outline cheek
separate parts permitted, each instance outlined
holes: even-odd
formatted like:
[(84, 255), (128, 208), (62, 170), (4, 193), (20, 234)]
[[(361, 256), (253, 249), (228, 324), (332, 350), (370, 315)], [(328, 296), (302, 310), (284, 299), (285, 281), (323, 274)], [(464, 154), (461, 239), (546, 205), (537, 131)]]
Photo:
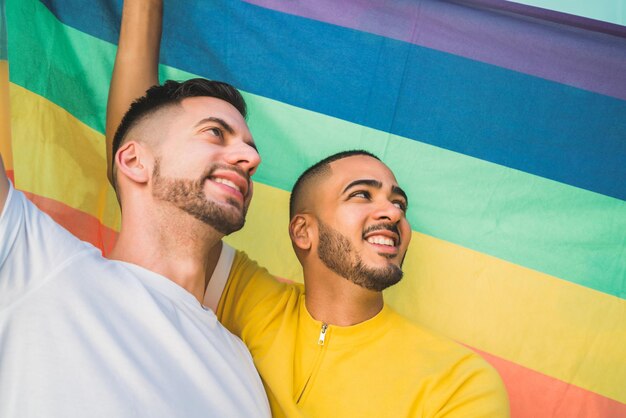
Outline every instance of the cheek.
[(358, 207), (352, 207), (345, 210), (338, 210), (334, 218), (335, 228), (345, 231), (357, 232), (361, 234), (368, 220), (367, 211)]
[(405, 247), (408, 246), (412, 236), (412, 230), (409, 223), (406, 221), (402, 222), (401, 230), (403, 238), (403, 243)]
[(171, 156), (166, 162), (161, 164), (160, 170), (163, 177), (170, 178), (189, 178), (192, 171), (191, 164), (186, 164), (182, 163), (182, 160), (175, 158), (177, 157)]
[(167, 157), (163, 157), (166, 162), (167, 163), (162, 165), (162, 174), (170, 177), (174, 177), (196, 179), (203, 175), (212, 165), (214, 161), (206, 156), (195, 151), (188, 151), (187, 153), (179, 152), (173, 153)]
[(340, 214), (342, 216), (335, 216), (332, 228), (351, 241), (352, 245), (359, 249), (363, 245), (362, 240), (363, 236), (363, 232), (367, 225), (368, 218), (358, 211), (353, 210), (348, 212)]

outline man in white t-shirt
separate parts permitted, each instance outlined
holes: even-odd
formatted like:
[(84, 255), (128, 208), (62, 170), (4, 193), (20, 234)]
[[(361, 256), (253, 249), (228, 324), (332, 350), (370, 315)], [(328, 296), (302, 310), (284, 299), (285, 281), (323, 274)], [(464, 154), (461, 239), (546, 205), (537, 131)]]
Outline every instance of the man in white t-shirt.
[(220, 325), (213, 312), (202, 304), (206, 283), (220, 238), (242, 227), (252, 192), (250, 178), (260, 161), (245, 120), (245, 103), (236, 89), (224, 83), (195, 78), (184, 83), (171, 82), (153, 88), (131, 106), (115, 135), (114, 178), (123, 216), (119, 239), (108, 261), (91, 245), (81, 241), (59, 226), (11, 186), (0, 160), (0, 417), (187, 417), (202, 416), (255, 417), (270, 416), (263, 387), (245, 345)]

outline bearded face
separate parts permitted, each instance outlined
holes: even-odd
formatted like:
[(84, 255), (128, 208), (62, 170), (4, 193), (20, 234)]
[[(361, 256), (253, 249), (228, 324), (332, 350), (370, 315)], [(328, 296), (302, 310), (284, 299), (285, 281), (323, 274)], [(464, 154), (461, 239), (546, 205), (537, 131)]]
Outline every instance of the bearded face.
[(364, 263), (362, 258), (357, 252), (349, 239), (337, 231), (326, 225), (318, 219), (319, 229), (319, 235), (318, 256), (324, 265), (339, 275), (364, 288), (375, 291), (381, 291), (397, 283), (401, 280), (403, 273), (401, 269), (398, 265), (390, 263), (383, 267), (375, 267), (369, 266)]
[(227, 166), (223, 164), (213, 164), (197, 179), (168, 178), (160, 175), (160, 161), (156, 159), (153, 173), (153, 196), (162, 201), (168, 202), (225, 235), (235, 232), (243, 227), (250, 199), (245, 200), (243, 204), (236, 199), (226, 198), (224, 202), (217, 202), (208, 197), (205, 191), (205, 182), (210, 181), (213, 172), (218, 169), (235, 171), (249, 181), (249, 176), (242, 170), (235, 166)]

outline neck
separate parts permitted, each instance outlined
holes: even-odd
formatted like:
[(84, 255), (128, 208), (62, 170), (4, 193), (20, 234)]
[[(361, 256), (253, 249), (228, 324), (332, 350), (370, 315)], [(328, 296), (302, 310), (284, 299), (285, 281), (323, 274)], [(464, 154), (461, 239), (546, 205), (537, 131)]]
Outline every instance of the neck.
[(312, 318), (330, 325), (347, 326), (358, 324), (372, 318), (382, 310), (384, 304), (382, 292), (371, 291), (355, 284), (351, 281), (340, 276), (323, 266), (318, 266), (318, 269), (304, 268), (304, 277), (306, 292), (305, 305)]
[[(138, 265), (168, 278), (188, 291), (202, 304), (206, 286), (218, 261), (221, 249), (221, 235), (212, 228), (175, 208), (168, 208), (158, 214), (153, 211), (125, 210), (117, 242), (110, 255), (111, 259), (123, 261)], [(132, 216), (136, 213), (142, 216)]]

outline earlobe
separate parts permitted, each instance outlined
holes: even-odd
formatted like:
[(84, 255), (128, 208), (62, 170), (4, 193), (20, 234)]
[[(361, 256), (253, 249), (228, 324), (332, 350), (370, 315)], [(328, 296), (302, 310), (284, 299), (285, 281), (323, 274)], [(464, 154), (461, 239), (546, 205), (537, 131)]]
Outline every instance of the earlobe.
[(305, 215), (295, 215), (292, 219), (289, 225), (289, 229), (290, 237), (294, 245), (298, 248), (302, 250), (310, 250), (312, 245), (311, 238), (311, 232), (310, 228), (311, 226), (310, 219)]
[(118, 169), (118, 177), (121, 172), (126, 177), (137, 183), (147, 183), (149, 179), (149, 170), (146, 164), (145, 148), (140, 144), (134, 141), (129, 141), (120, 147), (115, 157)]

